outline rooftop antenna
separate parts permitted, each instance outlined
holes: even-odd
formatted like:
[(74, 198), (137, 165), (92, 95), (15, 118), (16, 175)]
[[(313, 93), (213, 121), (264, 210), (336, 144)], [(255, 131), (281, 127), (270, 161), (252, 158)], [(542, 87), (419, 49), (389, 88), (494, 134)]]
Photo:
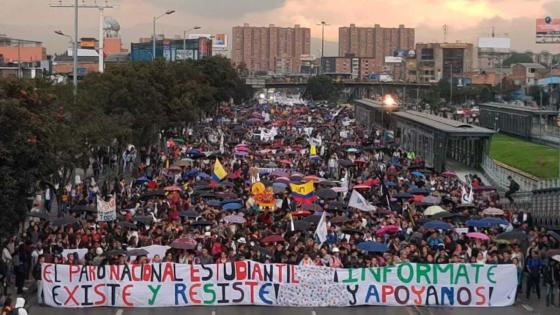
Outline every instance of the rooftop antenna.
[(444, 24), (442, 28), (443, 32), (443, 39), (444, 43), (447, 43), (447, 37), (449, 28), (447, 24)]

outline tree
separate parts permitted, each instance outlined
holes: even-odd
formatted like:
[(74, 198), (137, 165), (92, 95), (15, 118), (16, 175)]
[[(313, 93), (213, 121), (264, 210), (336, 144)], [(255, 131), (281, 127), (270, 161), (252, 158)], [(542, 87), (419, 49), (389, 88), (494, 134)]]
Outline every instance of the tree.
[(339, 88), (331, 78), (327, 76), (323, 75), (319, 75), (313, 77), (308, 80), (305, 91), (304, 96), (306, 99), (317, 100), (327, 100), (331, 101), (335, 100), (338, 96)]
[(530, 54), (526, 53), (515, 53), (515, 52), (511, 54), (511, 56), (503, 61), (503, 66), (509, 67), (512, 65), (519, 63), (530, 63), (534, 62)]

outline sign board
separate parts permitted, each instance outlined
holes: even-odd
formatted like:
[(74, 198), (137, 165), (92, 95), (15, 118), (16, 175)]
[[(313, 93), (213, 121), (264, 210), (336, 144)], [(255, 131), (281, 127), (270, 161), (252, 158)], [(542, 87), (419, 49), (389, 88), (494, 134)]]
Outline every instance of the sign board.
[(402, 57), (389, 56), (385, 56), (385, 63), (402, 63), (403, 59)]
[(478, 39), (478, 47), (481, 48), (501, 49), (508, 50), (511, 48), (511, 39), (506, 37), (482, 37)]
[(181, 60), (196, 59), (197, 50), (187, 50), (177, 49), (176, 52), (176, 60)]
[(336, 307), (366, 305), (412, 306), (483, 307), (508, 306), (514, 304), (517, 287), (517, 271), (513, 264), (496, 265), (488, 264), (425, 264), (405, 263), (383, 267), (338, 269), (319, 266), (303, 266), (284, 264), (265, 264), (252, 261), (239, 261), (210, 265), (200, 265), (165, 263), (89, 266), (42, 263), (41, 283), (43, 303), (49, 306), (64, 308), (77, 308), (111, 306), (116, 307), (142, 307), (252, 305), (306, 307)]
[(97, 195), (97, 221), (100, 222), (105, 222), (112, 221), (116, 220), (117, 217), (116, 212), (116, 199), (114, 195), (110, 198), (110, 200), (109, 201), (105, 201)]
[(215, 34), (212, 39), (212, 46), (216, 48), (227, 48), (228, 43), (227, 40), (227, 34), (222, 34)]
[(546, 18), (542, 18), (536, 19), (536, 43), (560, 43), (560, 18), (544, 17)]

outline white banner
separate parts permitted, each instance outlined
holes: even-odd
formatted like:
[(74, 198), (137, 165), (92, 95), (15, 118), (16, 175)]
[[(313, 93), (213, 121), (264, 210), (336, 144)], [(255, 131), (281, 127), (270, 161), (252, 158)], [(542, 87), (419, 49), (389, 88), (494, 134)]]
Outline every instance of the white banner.
[(101, 198), (97, 195), (97, 210), (98, 212), (97, 217), (97, 221), (101, 222), (102, 221), (111, 221), (116, 220), (116, 199), (114, 195), (113, 195), (110, 200), (106, 202)]
[(501, 265), (461, 264), (422, 264), (404, 263), (394, 266), (372, 268), (338, 269), (323, 267), (257, 263), (252, 261), (240, 261), (233, 263), (210, 265), (189, 265), (168, 263), (137, 265), (90, 266), (42, 264), (42, 297), (45, 304), (56, 307), (87, 307), (104, 306), (127, 307), (152, 307), (206, 305), (261, 305), (315, 307), (369, 305), (389, 305), (393, 306), (414, 305), (428, 305), (466, 307), (508, 306), (514, 303), (517, 286), (516, 268), (513, 264)]

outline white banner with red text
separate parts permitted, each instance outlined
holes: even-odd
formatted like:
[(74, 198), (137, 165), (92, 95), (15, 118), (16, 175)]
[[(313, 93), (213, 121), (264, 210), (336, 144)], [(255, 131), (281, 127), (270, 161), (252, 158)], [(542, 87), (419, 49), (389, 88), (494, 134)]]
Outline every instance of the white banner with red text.
[(478, 307), (505, 306), (514, 304), (517, 286), (517, 276), (515, 265), (449, 264), (426, 264), (404, 263), (395, 266), (339, 269), (324, 267), (277, 264), (263, 264), (251, 261), (240, 261), (232, 263), (209, 265), (193, 265), (166, 263), (138, 265), (117, 265), (95, 266), (42, 264), (42, 299), (45, 304), (54, 307), (89, 307), (104, 306), (127, 307), (155, 307), (205, 305), (213, 306), (228, 305), (311, 306), (315, 307), (334, 306), (379, 305), (402, 306), (406, 305), (429, 306)]

